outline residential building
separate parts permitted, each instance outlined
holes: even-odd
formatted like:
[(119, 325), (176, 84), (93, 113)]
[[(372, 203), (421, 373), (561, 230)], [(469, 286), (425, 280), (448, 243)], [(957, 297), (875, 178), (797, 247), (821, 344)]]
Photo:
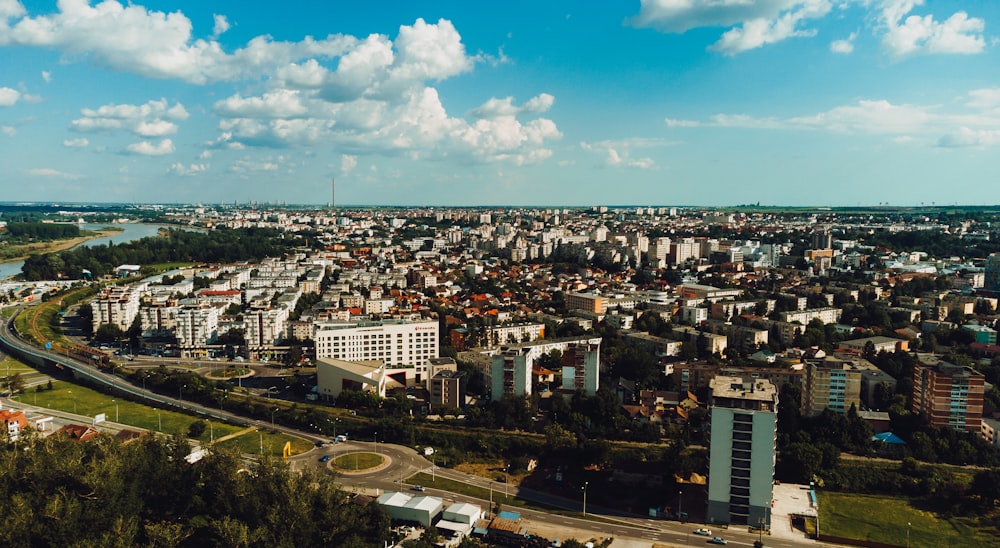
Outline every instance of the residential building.
[(603, 315), (607, 313), (609, 301), (607, 297), (595, 294), (585, 293), (568, 293), (565, 297), (565, 303), (568, 310), (582, 310), (596, 314)]
[(807, 309), (803, 310), (782, 312), (780, 315), (782, 321), (789, 323), (797, 322), (807, 326), (813, 319), (817, 319), (824, 324), (838, 323), (842, 312), (841, 308), (828, 307), (827, 308)]
[(984, 376), (971, 367), (955, 365), (944, 361), (931, 365), (918, 361), (914, 368), (914, 379), (912, 411), (927, 417), (933, 426), (976, 432), (981, 431), (981, 419), (983, 415), (984, 387)]
[(986, 290), (994, 292), (1000, 292), (1000, 253), (992, 253), (988, 258), (985, 265), (984, 278), (984, 286)]
[(908, 341), (904, 340), (880, 336), (843, 341), (839, 343), (839, 349), (851, 351), (859, 353), (863, 353), (868, 343), (872, 343), (873, 353), (886, 352), (894, 352), (900, 350), (904, 351), (908, 350)]
[(491, 344), (513, 344), (533, 341), (544, 337), (544, 331), (545, 327), (544, 323), (517, 323), (484, 328), (484, 335)]
[(707, 515), (709, 523), (770, 527), (770, 511), (773, 494), (774, 471), (776, 459), (777, 413), (778, 394), (775, 386), (766, 380), (729, 376), (717, 376), (711, 383), (709, 433), (708, 509)]
[(562, 389), (570, 391), (582, 391), (588, 396), (594, 396), (599, 388), (600, 344), (574, 343), (569, 345), (562, 353)]
[(983, 417), (981, 425), (980, 436), (991, 445), (996, 448), (1000, 448), (1000, 422), (996, 419), (988, 417)]
[(989, 345), (997, 345), (997, 331), (987, 326), (976, 324), (967, 324), (962, 326), (963, 329), (972, 333), (975, 337), (975, 342), (980, 344)]
[(499, 400), (505, 395), (512, 395), (520, 397), (530, 396), (532, 392), (532, 360), (528, 359), (527, 353), (517, 349), (509, 349), (492, 357), (491, 372), (491, 396), (493, 400)]
[(839, 414), (845, 414), (853, 405), (856, 411), (861, 409), (860, 401), (862, 369), (850, 361), (833, 358), (827, 358), (822, 360), (806, 362), (804, 370), (801, 410), (803, 415), (810, 416), (818, 415), (825, 409), (829, 409)]
[(183, 355), (187, 356), (193, 350), (202, 348), (216, 339), (219, 333), (219, 325), (220, 309), (215, 306), (183, 307), (176, 313), (175, 322), (176, 327), (174, 332)]
[(462, 408), (465, 404), (465, 391), (467, 379), (467, 374), (463, 371), (456, 371), (447, 369), (443, 369), (438, 371), (428, 379), (428, 388), (431, 404), (442, 405), (452, 408)]
[(377, 321), (358, 321), (317, 323), (315, 332), (316, 354), (319, 359), (325, 357), (348, 361), (371, 360), (381, 360), (388, 366), (411, 365), (425, 364), (432, 358), (438, 358), (438, 335), (439, 325), (437, 320), (424, 321), (394, 320), (386, 320)]
[(21, 433), (28, 425), (27, 419), (23, 411), (0, 410), (0, 420), (5, 425), (5, 429), (8, 441), (17, 441)]
[(94, 333), (103, 324), (111, 324), (117, 326), (123, 331), (127, 331), (138, 314), (140, 306), (140, 290), (132, 287), (124, 286), (113, 286), (104, 289), (92, 302)]

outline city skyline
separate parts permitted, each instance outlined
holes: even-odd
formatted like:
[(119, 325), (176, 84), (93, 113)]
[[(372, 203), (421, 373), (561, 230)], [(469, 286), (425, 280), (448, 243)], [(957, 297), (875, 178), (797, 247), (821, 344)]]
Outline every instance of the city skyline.
[(783, 0), (695, 2), (664, 0), (597, 4), (512, 2), (497, 10), (461, 2), (389, 2), (371, 6), (292, 2), (275, 9), (258, 2), (179, 3), (66, 0), (51, 2), (0, 0), (0, 156), (5, 200), (59, 202), (241, 202), (323, 204), (331, 200), (331, 179), (337, 177), (337, 205), (568, 206), (646, 204), (844, 206), (1000, 203), (1000, 194), (989, 182), (1000, 137), (1000, 64), (995, 63), (1000, 6), (987, 2), (900, 0)]

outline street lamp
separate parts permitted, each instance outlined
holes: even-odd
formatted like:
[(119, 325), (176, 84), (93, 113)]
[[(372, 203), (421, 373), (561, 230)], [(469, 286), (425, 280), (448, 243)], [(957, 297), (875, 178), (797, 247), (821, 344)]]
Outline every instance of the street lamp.
[(378, 453), (378, 447), (377, 436), (378, 432), (376, 431), (374, 434), (374, 439), (375, 451), (377, 455)]
[(119, 407), (115, 399), (113, 399), (112, 402), (115, 406), (116, 410), (116, 418), (115, 422), (118, 423), (119, 421)]
[(74, 414), (78, 413), (77, 412), (77, 403), (76, 399), (71, 390), (66, 391), (71, 397), (73, 399), (74, 407)]
[(907, 533), (906, 544), (907, 548), (911, 547), (910, 546), (910, 531), (912, 524), (911, 522), (907, 522)]
[(678, 493), (678, 515), (677, 513), (678, 520), (683, 522), (682, 501), (682, 495), (683, 491), (681, 489)]
[(589, 484), (589, 482), (585, 482), (583, 488), (582, 486), (583, 498), (583, 515), (585, 518), (586, 514), (586, 504), (587, 488)]
[(510, 464), (506, 465), (504, 470), (505, 472), (505, 500), (508, 496), (509, 474), (509, 465)]
[(158, 424), (158, 431), (162, 433), (162, 423), (161, 412), (158, 408), (157, 410)]
[(276, 428), (275, 427), (275, 414), (278, 409), (277, 407), (272, 410), (271, 421), (272, 425), (272, 429)]

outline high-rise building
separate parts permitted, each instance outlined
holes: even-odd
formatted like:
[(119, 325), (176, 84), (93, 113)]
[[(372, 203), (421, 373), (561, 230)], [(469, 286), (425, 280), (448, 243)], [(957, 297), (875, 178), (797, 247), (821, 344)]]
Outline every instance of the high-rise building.
[(988, 258), (985, 265), (984, 288), (990, 291), (1000, 292), (1000, 253), (992, 253)]
[(498, 401), (506, 394), (523, 397), (531, 395), (532, 368), (533, 360), (529, 359), (529, 354), (518, 349), (511, 349), (492, 357), (491, 371), (491, 398)]
[(748, 525), (769, 528), (776, 454), (777, 416), (778, 390), (767, 380), (718, 375), (710, 383), (711, 393), (710, 397), (708, 501), (707, 516), (710, 523)]
[(959, 366), (944, 361), (931, 365), (918, 362), (914, 368), (914, 378), (912, 411), (927, 417), (932, 425), (974, 432), (980, 431), (983, 413), (984, 391), (984, 376), (969, 366)]
[(594, 396), (599, 388), (600, 345), (587, 343), (571, 343), (562, 354), (562, 390), (581, 390), (588, 396)]

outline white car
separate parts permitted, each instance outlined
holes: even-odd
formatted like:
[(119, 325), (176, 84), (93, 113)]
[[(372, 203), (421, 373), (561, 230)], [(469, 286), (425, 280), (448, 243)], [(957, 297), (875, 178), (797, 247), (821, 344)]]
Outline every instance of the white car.
[(694, 534), (698, 535), (707, 536), (712, 536), (712, 532), (710, 529), (704, 528), (699, 528), (694, 531)]

